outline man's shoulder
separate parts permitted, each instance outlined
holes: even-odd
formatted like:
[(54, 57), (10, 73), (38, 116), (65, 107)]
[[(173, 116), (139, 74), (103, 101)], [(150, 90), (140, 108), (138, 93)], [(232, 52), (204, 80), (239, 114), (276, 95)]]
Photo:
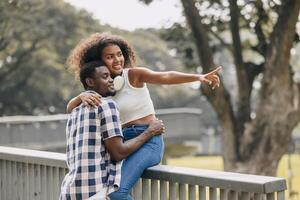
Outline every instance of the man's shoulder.
[(113, 109), (118, 110), (118, 109), (117, 105), (115, 101), (109, 98), (102, 98), (101, 101), (101, 103), (99, 107), (100, 111), (102, 111), (106, 109)]

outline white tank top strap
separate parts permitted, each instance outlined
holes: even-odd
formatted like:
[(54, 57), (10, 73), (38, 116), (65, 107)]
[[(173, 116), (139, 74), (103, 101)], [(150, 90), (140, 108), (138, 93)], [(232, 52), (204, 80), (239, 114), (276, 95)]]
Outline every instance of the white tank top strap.
[(123, 71), (122, 75), (124, 79), (125, 83), (126, 86), (132, 89), (141, 89), (145, 87), (147, 85), (145, 84), (144, 83), (143, 87), (139, 88), (132, 86), (129, 80), (129, 68), (125, 68)]
[(115, 96), (111, 98), (113, 98), (117, 104), (119, 109), (121, 121), (122, 125), (127, 123), (144, 117), (155, 113), (153, 103), (150, 96), (149, 91), (146, 84), (144, 84), (144, 86), (140, 88), (134, 87), (130, 84), (128, 73), (129, 69), (127, 68), (128, 69), (124, 69), (122, 74), (125, 83), (123, 88), (117, 92)]
[(125, 83), (128, 87), (130, 84), (128, 76), (128, 70), (130, 69), (126, 68), (124, 70), (123, 68), (122, 77), (124, 78), (125, 82)]

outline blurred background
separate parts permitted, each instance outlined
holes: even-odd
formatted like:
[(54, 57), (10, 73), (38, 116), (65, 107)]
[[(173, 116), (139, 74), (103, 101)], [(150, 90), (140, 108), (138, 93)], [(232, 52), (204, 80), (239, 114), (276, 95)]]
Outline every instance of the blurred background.
[(138, 55), (138, 66), (150, 68), (158, 71), (173, 70), (196, 73), (204, 73), (219, 65), (223, 66), (221, 87), (213, 91), (198, 83), (186, 84), (174, 86), (157, 86), (149, 85), (151, 95), (159, 117), (163, 119), (167, 125), (165, 158), (164, 163), (172, 165), (268, 175), (284, 177), (288, 180), (289, 194), (290, 199), (299, 199), (300, 185), (300, 96), (299, 92), (300, 68), (299, 58), (300, 54), (299, 38), (300, 30), (298, 1), (262, 0), (253, 1), (245, 0), (113, 0), (108, 1), (100, 0), (1, 0), (0, 8), (0, 145), (63, 152), (65, 151), (64, 131), (66, 119), (65, 111), (67, 102), (84, 90), (64, 63), (73, 46), (94, 32), (110, 32), (121, 36), (132, 44)]

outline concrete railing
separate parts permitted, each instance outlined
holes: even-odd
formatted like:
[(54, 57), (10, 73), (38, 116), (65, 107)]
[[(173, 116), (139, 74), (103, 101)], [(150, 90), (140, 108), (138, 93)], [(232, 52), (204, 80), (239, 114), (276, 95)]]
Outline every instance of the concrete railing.
[[(167, 199), (174, 200), (178, 199), (181, 200), (185, 199), (194, 200), (235, 200), (239, 199), (244, 200), (249, 200), (253, 198), (256, 200), (284, 200), (284, 192), (286, 189), (286, 181), (281, 178), (261, 176), (197, 169), (167, 166), (168, 165), (160, 165), (147, 169), (144, 173), (142, 177), (136, 185), (132, 192), (133, 195), (136, 200), (163, 200)], [(0, 195), (0, 200), (13, 200), (18, 199), (31, 200), (36, 199), (47, 200), (58, 199), (61, 181), (67, 171), (65, 163), (65, 154), (30, 150), (17, 148), (5, 147), (0, 147), (0, 178), (1, 182)]]

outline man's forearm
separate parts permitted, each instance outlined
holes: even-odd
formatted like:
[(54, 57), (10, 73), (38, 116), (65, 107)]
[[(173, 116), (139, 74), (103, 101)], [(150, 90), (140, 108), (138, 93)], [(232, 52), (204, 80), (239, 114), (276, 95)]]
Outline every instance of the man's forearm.
[(123, 138), (121, 137), (112, 137), (104, 140), (104, 142), (105, 146), (110, 154), (112, 159), (116, 161), (119, 161), (124, 159), (137, 150), (146, 142), (151, 138), (154, 136), (161, 134), (164, 132), (164, 126), (161, 120), (155, 120), (150, 122), (149, 127), (142, 133), (138, 136), (132, 139), (125, 142), (123, 142)]
[(127, 157), (138, 149), (146, 142), (151, 138), (153, 137), (153, 135), (150, 131), (146, 130), (143, 133), (136, 137), (125, 142), (120, 149), (119, 154), (115, 159), (120, 160), (121, 160)]

